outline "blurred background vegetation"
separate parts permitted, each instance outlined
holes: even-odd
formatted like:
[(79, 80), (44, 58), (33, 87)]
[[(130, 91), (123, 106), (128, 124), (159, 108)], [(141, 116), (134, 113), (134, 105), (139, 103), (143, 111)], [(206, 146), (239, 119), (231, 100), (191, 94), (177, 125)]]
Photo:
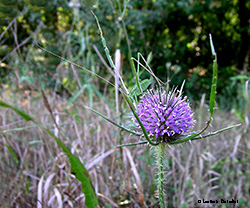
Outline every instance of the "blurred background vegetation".
[[(19, 89), (20, 86), (25, 88), (40, 89), (47, 88), (56, 89), (57, 93), (66, 95), (76, 91), (84, 84), (91, 82), (88, 75), (80, 69), (74, 69), (70, 66), (60, 65), (60, 59), (39, 49), (36, 43), (47, 49), (106, 77), (109, 73), (98, 56), (97, 51), (104, 55), (97, 26), (91, 11), (92, 9), (98, 17), (110, 50), (113, 55), (116, 49), (121, 49), (123, 56), (123, 72), (128, 82), (133, 81), (128, 59), (128, 46), (123, 25), (125, 24), (133, 57), (137, 57), (137, 52), (141, 52), (146, 58), (151, 51), (153, 58), (150, 65), (156, 75), (166, 82), (169, 76), (172, 85), (180, 85), (185, 78), (186, 82), (186, 92), (191, 100), (199, 100), (202, 94), (209, 92), (211, 80), (211, 53), (209, 43), (209, 33), (211, 33), (218, 56), (219, 71), (218, 102), (220, 106), (229, 110), (233, 107), (242, 106), (243, 98), (242, 86), (249, 77), (250, 43), (250, 2), (246, 0), (235, 0), (231, 1), (223, 0), (194, 1), (176, 0), (141, 0), (127, 1), (107, 0), (91, 1), (77, 0), (73, 1), (59, 0), (49, 1), (43, 0), (39, 1), (29, 0), (0, 0), (0, 57), (1, 61), (0, 76), (1, 83), (11, 85), (12, 89)], [(145, 72), (144, 76), (148, 76)]]

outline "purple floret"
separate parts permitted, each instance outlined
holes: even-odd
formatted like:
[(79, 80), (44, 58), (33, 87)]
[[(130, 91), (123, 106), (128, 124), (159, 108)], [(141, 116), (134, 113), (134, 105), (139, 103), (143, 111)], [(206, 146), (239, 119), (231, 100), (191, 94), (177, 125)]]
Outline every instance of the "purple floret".
[[(169, 141), (175, 139), (179, 136), (183, 135), (189, 131), (190, 131), (194, 124), (193, 114), (190, 107), (189, 103), (186, 97), (182, 98), (182, 94), (177, 91), (176, 89), (171, 91), (167, 92), (162, 88), (155, 90), (151, 90), (142, 96), (136, 111), (149, 136), (156, 138), (163, 138), (164, 141)], [(141, 128), (137, 120), (133, 118), (139, 128)]]

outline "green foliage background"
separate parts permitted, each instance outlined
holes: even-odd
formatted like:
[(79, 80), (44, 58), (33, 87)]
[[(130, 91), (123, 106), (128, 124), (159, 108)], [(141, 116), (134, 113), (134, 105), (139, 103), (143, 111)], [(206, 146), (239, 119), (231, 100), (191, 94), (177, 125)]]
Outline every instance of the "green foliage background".
[(123, 16), (131, 46), (133, 56), (137, 58), (137, 52), (141, 52), (146, 57), (152, 51), (153, 57), (150, 65), (153, 70), (162, 80), (167, 81), (167, 77), (171, 77), (171, 84), (178, 85), (182, 83), (183, 79), (187, 80), (185, 90), (191, 99), (198, 100), (203, 93), (208, 93), (210, 86), (212, 71), (211, 60), (212, 60), (209, 43), (209, 32), (213, 35), (214, 44), (218, 54), (219, 74), (218, 86), (219, 104), (228, 109), (237, 104), (242, 95), (237, 89), (241, 87), (242, 79), (229, 79), (243, 73), (249, 79), (250, 37), (250, 2), (245, 0), (221, 1), (214, 0), (204, 1), (157, 0), (133, 1), (104, 0), (94, 1), (74, 1), (79, 3), (80, 7), (71, 7), (69, 1), (61, 0), (47, 1), (21, 0), (0, 0), (0, 32), (1, 36), (0, 49), (1, 66), (0, 70), (1, 82), (6, 83), (15, 83), (38, 89), (48, 87), (54, 89), (56, 84), (58, 93), (70, 94), (79, 88), (79, 83), (83, 84), (90, 82), (89, 76), (80, 69), (77, 69), (79, 73), (79, 82), (74, 77), (73, 73), (69, 71), (63, 73), (61, 77), (56, 76), (58, 72), (57, 68), (62, 60), (42, 51), (36, 46), (36, 42), (45, 48), (106, 77), (108, 73), (93, 48), (94, 44), (102, 54), (104, 54), (95, 20), (91, 13), (92, 9), (97, 16), (103, 29), (107, 43), (112, 55), (118, 47), (122, 51), (124, 63), (123, 70), (128, 83), (133, 80), (128, 58), (128, 46), (122, 25), (121, 16)]

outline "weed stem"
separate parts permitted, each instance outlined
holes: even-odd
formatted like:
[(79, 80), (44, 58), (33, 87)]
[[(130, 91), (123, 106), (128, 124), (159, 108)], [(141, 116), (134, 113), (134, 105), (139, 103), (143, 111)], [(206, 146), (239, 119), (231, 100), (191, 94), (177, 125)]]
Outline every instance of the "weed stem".
[(158, 169), (158, 176), (157, 181), (158, 191), (158, 195), (160, 206), (162, 208), (166, 208), (164, 198), (164, 157), (165, 143), (160, 143), (156, 148), (156, 161)]

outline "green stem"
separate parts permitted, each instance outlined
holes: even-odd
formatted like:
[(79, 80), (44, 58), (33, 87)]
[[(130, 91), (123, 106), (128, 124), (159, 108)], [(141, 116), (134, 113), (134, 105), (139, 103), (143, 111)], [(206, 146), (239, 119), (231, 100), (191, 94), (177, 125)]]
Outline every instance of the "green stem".
[(130, 65), (133, 73), (136, 79), (136, 84), (139, 91), (141, 93), (143, 92), (139, 82), (139, 77), (136, 71), (134, 63), (132, 59), (132, 54), (129, 40), (125, 24), (123, 18), (122, 20), (122, 24), (124, 31), (128, 47), (128, 56)]
[(160, 206), (162, 208), (166, 208), (164, 198), (164, 157), (165, 143), (160, 143), (156, 148), (156, 161), (158, 168), (158, 177), (157, 182), (158, 190), (158, 194)]

